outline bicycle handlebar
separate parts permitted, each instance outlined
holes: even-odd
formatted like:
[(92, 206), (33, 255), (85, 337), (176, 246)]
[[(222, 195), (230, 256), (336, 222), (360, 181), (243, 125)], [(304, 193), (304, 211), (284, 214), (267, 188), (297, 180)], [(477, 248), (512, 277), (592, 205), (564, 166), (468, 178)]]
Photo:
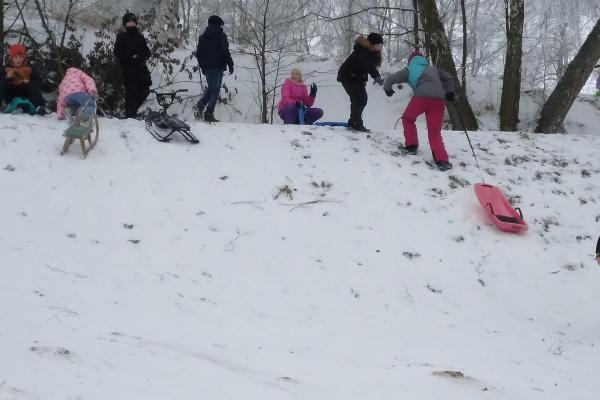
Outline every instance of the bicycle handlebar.
[(184, 93), (188, 92), (188, 89), (177, 89), (177, 90), (169, 92), (159, 92), (155, 90), (150, 90), (150, 92), (155, 94), (158, 96), (174, 96), (179, 93)]

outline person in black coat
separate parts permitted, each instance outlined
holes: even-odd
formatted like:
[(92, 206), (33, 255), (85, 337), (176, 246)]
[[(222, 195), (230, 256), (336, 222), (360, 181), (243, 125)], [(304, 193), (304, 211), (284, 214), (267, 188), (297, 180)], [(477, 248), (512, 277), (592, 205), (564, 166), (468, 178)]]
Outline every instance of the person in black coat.
[(139, 31), (135, 14), (128, 12), (123, 16), (122, 21), (124, 31), (118, 34), (115, 44), (114, 53), (118, 61), (122, 71), (123, 82), (125, 87), (125, 114), (126, 118), (136, 118), (138, 110), (145, 101), (149, 94), (152, 83), (150, 72), (145, 64), (152, 54), (143, 35)]
[(383, 37), (377, 33), (370, 33), (366, 38), (362, 36), (358, 36), (355, 41), (354, 49), (350, 55), (342, 64), (339, 69), (337, 79), (342, 85), (350, 98), (351, 108), (350, 118), (348, 121), (348, 128), (358, 131), (365, 132), (370, 132), (364, 125), (362, 118), (363, 111), (367, 104), (368, 100), (366, 89), (366, 83), (370, 74), (376, 84), (383, 85), (383, 81), (377, 69), (381, 64), (381, 51), (383, 44)]
[(214, 116), (214, 111), (220, 92), (224, 72), (227, 66), (231, 75), (234, 71), (234, 64), (229, 49), (229, 45), (227, 37), (223, 30), (224, 21), (218, 16), (214, 15), (209, 17), (208, 21), (208, 25), (204, 32), (199, 38), (195, 54), (199, 66), (207, 81), (207, 88), (195, 107), (194, 114), (200, 120), (203, 116), (205, 121), (210, 122), (218, 122)]

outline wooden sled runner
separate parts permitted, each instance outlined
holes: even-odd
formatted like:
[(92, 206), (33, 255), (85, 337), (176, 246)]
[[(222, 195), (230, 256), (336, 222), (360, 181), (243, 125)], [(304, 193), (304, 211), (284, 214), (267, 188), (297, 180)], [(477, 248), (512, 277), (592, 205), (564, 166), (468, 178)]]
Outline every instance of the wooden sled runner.
[(480, 203), (484, 208), (492, 221), (501, 230), (516, 233), (528, 230), (528, 224), (524, 221), (522, 211), (518, 208), (513, 208), (506, 199), (501, 191), (498, 187), (482, 183), (478, 183), (474, 185), (475, 193)]
[(74, 143), (75, 140), (79, 140), (82, 151), (82, 158), (85, 159), (90, 151), (94, 148), (97, 143), (99, 135), (99, 124), (97, 116), (95, 113), (91, 115), (88, 121), (83, 121), (82, 111), (79, 111), (73, 122), (65, 132), (64, 134), (65, 140), (62, 150), (60, 154), (63, 155), (68, 151), (70, 145)]

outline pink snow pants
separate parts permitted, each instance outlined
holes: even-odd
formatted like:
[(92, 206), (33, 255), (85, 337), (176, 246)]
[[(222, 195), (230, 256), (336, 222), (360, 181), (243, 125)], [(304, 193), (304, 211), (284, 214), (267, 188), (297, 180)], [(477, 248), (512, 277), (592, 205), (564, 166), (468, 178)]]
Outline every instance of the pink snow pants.
[(441, 134), (441, 130), (445, 107), (445, 100), (439, 99), (420, 97), (413, 97), (407, 106), (402, 116), (405, 140), (405, 146), (418, 146), (418, 135), (415, 121), (421, 114), (425, 113), (430, 146), (434, 160), (448, 162), (448, 155), (445, 148)]

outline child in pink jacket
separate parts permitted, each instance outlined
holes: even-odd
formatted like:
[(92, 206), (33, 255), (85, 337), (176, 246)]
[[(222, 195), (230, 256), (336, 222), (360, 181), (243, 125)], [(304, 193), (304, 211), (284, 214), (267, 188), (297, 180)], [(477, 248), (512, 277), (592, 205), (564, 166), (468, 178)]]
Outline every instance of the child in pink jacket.
[(95, 111), (96, 107), (96, 103), (95, 99), (97, 95), (97, 90), (95, 82), (91, 77), (80, 70), (76, 68), (69, 68), (60, 84), (58, 89), (59, 95), (57, 105), (57, 117), (61, 120), (65, 118), (65, 112), (68, 107), (71, 116), (75, 116), (80, 108), (82, 108), (83, 120), (88, 120)]
[(310, 94), (302, 78), (301, 70), (296, 69), (292, 69), (290, 77), (283, 83), (281, 90), (281, 99), (278, 105), (279, 114), (285, 124), (300, 124), (299, 118), (298, 109), (302, 104), (305, 108), (304, 121), (305, 125), (311, 125), (323, 116), (323, 110), (318, 108), (312, 108), (316, 97), (317, 87), (314, 83), (311, 86)]

